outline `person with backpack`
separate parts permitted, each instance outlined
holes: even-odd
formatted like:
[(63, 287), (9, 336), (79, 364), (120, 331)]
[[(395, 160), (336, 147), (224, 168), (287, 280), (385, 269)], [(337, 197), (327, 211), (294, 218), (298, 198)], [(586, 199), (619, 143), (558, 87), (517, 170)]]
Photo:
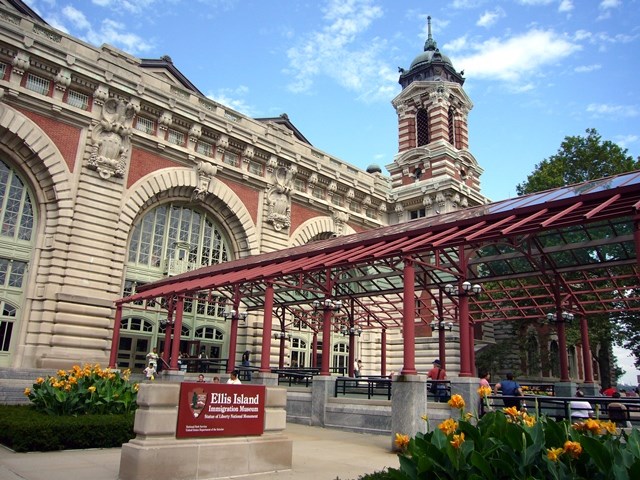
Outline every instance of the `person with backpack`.
[(439, 359), (435, 359), (433, 363), (433, 368), (427, 373), (427, 377), (432, 380), (430, 390), (430, 392), (434, 394), (436, 402), (442, 402), (446, 401), (447, 397), (447, 386), (444, 380), (446, 380), (446, 374), (445, 370), (441, 367), (441, 363)]
[(494, 385), (494, 394), (497, 395), (499, 389), (503, 397), (504, 408), (515, 407), (520, 410), (521, 406), (521, 398), (517, 398), (523, 396), (522, 388), (514, 379), (513, 373), (508, 372), (505, 379)]

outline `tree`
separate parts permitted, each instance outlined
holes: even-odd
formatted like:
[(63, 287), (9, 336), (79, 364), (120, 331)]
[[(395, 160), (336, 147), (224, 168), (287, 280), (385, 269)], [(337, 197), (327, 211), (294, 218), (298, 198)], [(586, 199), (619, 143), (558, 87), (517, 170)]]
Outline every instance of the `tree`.
[(640, 168), (640, 158), (634, 160), (632, 156), (627, 154), (627, 150), (610, 141), (601, 141), (601, 137), (595, 129), (586, 129), (587, 136), (566, 136), (557, 153), (537, 164), (533, 173), (528, 176), (526, 181), (517, 185), (516, 190), (518, 195), (522, 195), (582, 182), (631, 171)]
[[(627, 172), (640, 169), (640, 157), (636, 159), (627, 154), (627, 150), (608, 140), (603, 141), (597, 130), (592, 128), (586, 130), (586, 136), (566, 136), (556, 154), (538, 163), (525, 182), (516, 185), (517, 195), (523, 195)], [(615, 383), (614, 372), (616, 367), (608, 353), (613, 342), (631, 350), (636, 358), (636, 365), (640, 365), (640, 337), (637, 333), (640, 320), (637, 315), (629, 315), (614, 320), (605, 315), (599, 315), (589, 319), (591, 345), (607, 346), (610, 348), (598, 348), (594, 355), (600, 365), (601, 382), (606, 383)], [(612, 328), (612, 321), (616, 323), (617, 329)]]

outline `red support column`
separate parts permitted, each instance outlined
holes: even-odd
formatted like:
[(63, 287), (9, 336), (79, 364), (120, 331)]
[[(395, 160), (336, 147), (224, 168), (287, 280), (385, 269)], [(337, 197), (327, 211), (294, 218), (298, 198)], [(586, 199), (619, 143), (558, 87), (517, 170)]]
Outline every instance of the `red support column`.
[(260, 372), (266, 373), (270, 372), (270, 363), (271, 341), (273, 315), (274, 297), (273, 283), (269, 281), (266, 286), (265, 296), (262, 339)]
[(237, 344), (238, 330), (239, 316), (239, 306), (240, 302), (237, 293), (234, 298), (232, 309), (235, 314), (231, 316), (230, 342), (229, 347), (229, 353), (227, 365), (227, 373), (232, 373), (235, 369), (236, 354)]
[(170, 356), (171, 352), (171, 342), (173, 327), (173, 321), (174, 301), (172, 296), (168, 301), (167, 312), (167, 319), (165, 331), (165, 335), (164, 348), (161, 354), (163, 360), (165, 365), (169, 365)]
[(122, 304), (117, 304), (116, 308), (113, 331), (112, 338), (111, 350), (110, 351), (109, 368), (113, 369), (117, 367), (117, 353), (119, 345), (120, 330), (122, 315)]
[(386, 353), (387, 355), (386, 346), (387, 338), (386, 333), (386, 329), (383, 329), (381, 333), (381, 362), (380, 369), (382, 378), (387, 376), (386, 369)]
[(310, 364), (311, 368), (317, 368), (317, 361), (318, 341), (318, 337), (317, 332), (313, 331), (312, 348), (312, 358)]
[(404, 258), (403, 314), (403, 367), (401, 373), (404, 375), (414, 375), (418, 373), (415, 366), (415, 268), (413, 259), (409, 258)]
[(279, 342), (279, 360), (278, 364), (280, 369), (284, 368), (285, 350), (285, 337), (280, 337)]
[(173, 331), (173, 340), (171, 346), (170, 370), (178, 370), (178, 365), (181, 331), (183, 316), (184, 295), (179, 295), (175, 307), (175, 319)]
[[(470, 348), (470, 343), (469, 312), (469, 300), (468, 295), (464, 294), (459, 296), (459, 319), (460, 341), (460, 377), (471, 377), (472, 375), (471, 369)], [(461, 281), (457, 289), (461, 292), (463, 291), (462, 287), (462, 283)]]
[(592, 359), (589, 340), (588, 325), (587, 321), (586, 316), (582, 315), (580, 317), (580, 324), (583, 362), (585, 383), (594, 383), (592, 363)]
[(470, 369), (472, 376), (477, 376), (475, 361), (475, 325), (471, 320), (469, 323), (469, 351), (470, 365)]
[(439, 292), (439, 299), (437, 303), (437, 308), (438, 316), (437, 314), (438, 336), (439, 354), (439, 358), (441, 362), (441, 368), (446, 371), (446, 348), (445, 335), (443, 313), (443, 293), (441, 289)]
[(333, 312), (329, 309), (323, 309), (323, 326), (322, 330), (323, 334), (322, 341), (322, 358), (320, 375), (326, 376), (330, 376), (330, 365), (331, 343), (331, 320)]
[[(353, 377), (355, 372), (354, 369), (354, 365), (356, 360), (355, 355), (355, 335), (350, 332), (349, 335), (349, 364), (347, 370), (347, 374), (351, 377)], [(349, 324), (351, 329), (353, 328), (353, 324), (350, 320)]]
[(562, 312), (558, 309), (556, 313), (556, 321), (558, 340), (559, 347), (560, 365), (560, 382), (569, 382), (568, 361), (568, 357), (566, 339), (566, 335), (564, 319), (562, 317)]

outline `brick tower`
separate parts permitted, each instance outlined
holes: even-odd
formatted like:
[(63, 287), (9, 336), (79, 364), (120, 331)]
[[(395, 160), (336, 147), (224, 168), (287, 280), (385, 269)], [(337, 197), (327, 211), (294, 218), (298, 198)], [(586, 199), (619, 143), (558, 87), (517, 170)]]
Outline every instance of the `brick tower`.
[(398, 115), (399, 133), (399, 150), (392, 164), (386, 166), (392, 178), (392, 195), (398, 222), (449, 212), (468, 207), (487, 203), (487, 199), (480, 194), (480, 177), (482, 170), (468, 148), (468, 114), (473, 105), (463, 88), (464, 81), (463, 72), (457, 72), (449, 58), (440, 52), (431, 34), (431, 17), (428, 17), (428, 36), (422, 53), (415, 57), (408, 70), (399, 67), (402, 90), (392, 103)]

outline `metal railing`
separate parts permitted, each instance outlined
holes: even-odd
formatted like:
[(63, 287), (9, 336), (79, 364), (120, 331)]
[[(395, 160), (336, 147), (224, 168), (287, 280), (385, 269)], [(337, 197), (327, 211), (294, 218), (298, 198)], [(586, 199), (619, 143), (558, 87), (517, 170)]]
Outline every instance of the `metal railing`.
[(314, 376), (318, 375), (320, 370), (317, 368), (287, 368), (277, 369), (271, 369), (272, 373), (278, 373), (278, 385), (306, 387), (310, 387)]
[(366, 395), (368, 399), (378, 396), (386, 397), (387, 401), (391, 399), (391, 391), (392, 381), (387, 377), (337, 377), (335, 381), (334, 393), (334, 397), (355, 395)]

